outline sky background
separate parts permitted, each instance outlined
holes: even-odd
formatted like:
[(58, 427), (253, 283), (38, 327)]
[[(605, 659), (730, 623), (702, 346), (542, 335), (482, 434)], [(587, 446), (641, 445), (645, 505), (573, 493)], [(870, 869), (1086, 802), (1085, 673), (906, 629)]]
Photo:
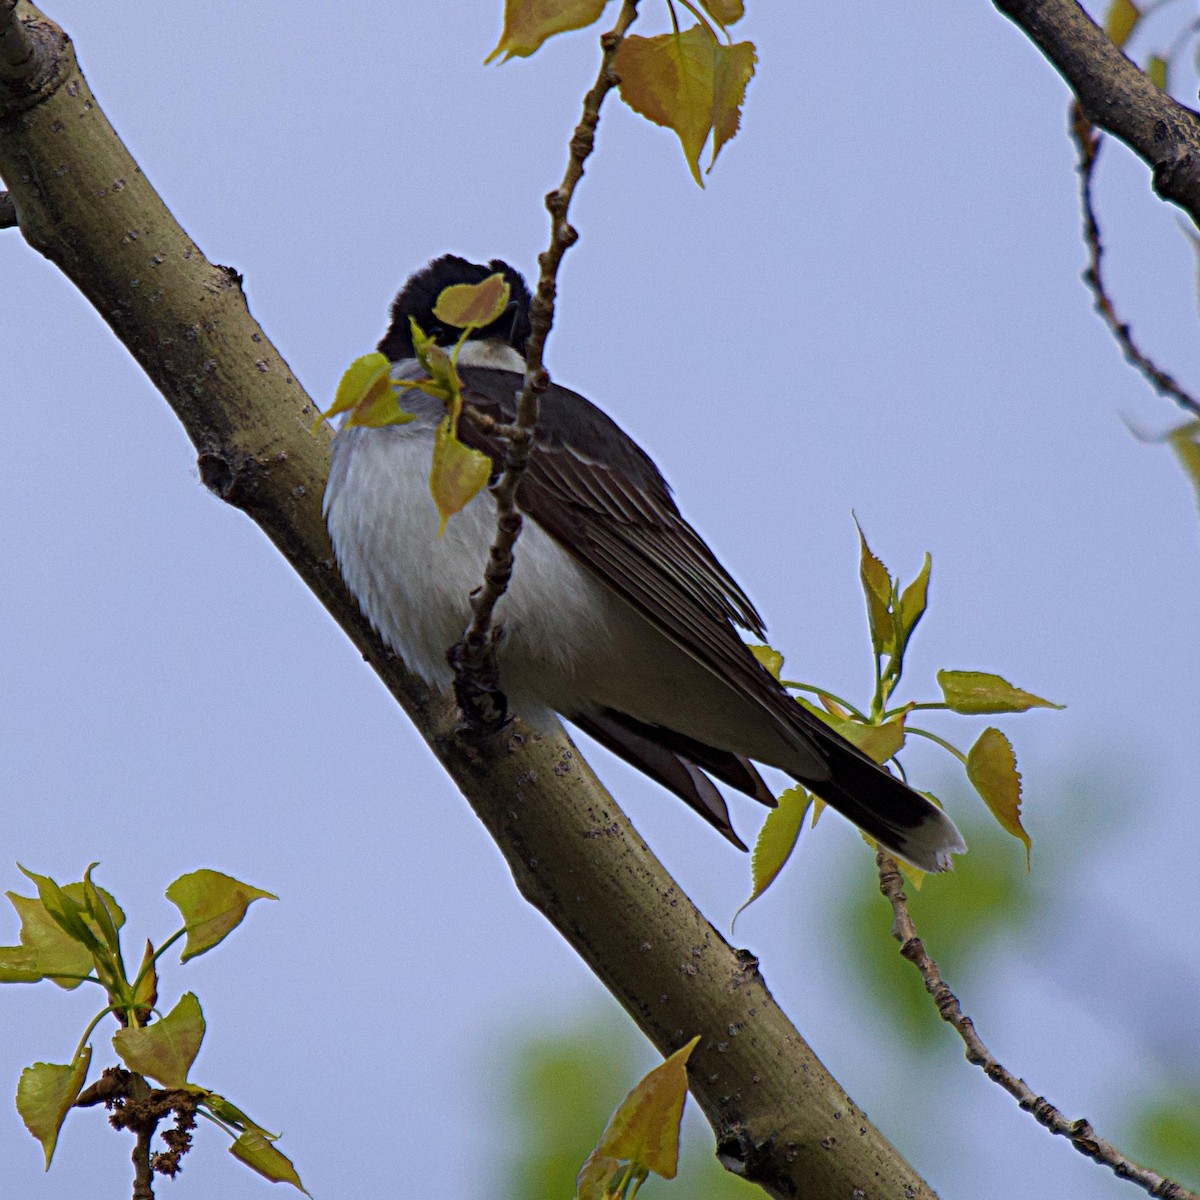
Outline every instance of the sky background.
[[(565, 261), (547, 360), (556, 379), (594, 398), (655, 455), (688, 515), (761, 608), (791, 673), (864, 701), (871, 681), (852, 510), (883, 561), (909, 579), (932, 551), (932, 603), (909, 657), (912, 694), (933, 699), (939, 666), (992, 670), (1068, 708), (1006, 719), (1024, 775), (1034, 871), (1012, 870), (1040, 919), (994, 931), (988, 960), (952, 982), (1000, 1059), (1066, 1110), (1117, 1140), (1140, 1097), (1197, 1066), (1196, 680), (1200, 529), (1193, 494), (1165, 448), (1134, 439), (1126, 422), (1158, 432), (1179, 419), (1125, 364), (1088, 302), (1064, 86), (1029, 43), (984, 0), (774, 6), (752, 0), (743, 33), (760, 47), (741, 132), (700, 191), (673, 137), (610, 101), (572, 218), (582, 237)], [(193, 1074), (278, 1131), (312, 1195), (502, 1196), (510, 1124), (502, 1101), (513, 1034), (602, 1020), (603, 990), (515, 889), (494, 845), (376, 679), (255, 525), (205, 492), (178, 423), (93, 310), (11, 230), (0, 235), (0, 383), (8, 409), (0, 487), (4, 664), (0, 700), (1, 886), (28, 891), (13, 862), (71, 880), (91, 861), (129, 913), (130, 948), (176, 928), (162, 889), (181, 872), (212, 866), (276, 892), (221, 949), (183, 968), (163, 967), (162, 998), (198, 991), (210, 1032)], [(557, 37), (531, 60), (484, 68), (500, 29), (500, 3), (172, 3), (47, 0), (47, 11), (71, 33), (92, 89), (144, 170), (208, 258), (243, 272), (250, 307), (314, 398), (328, 400), (345, 365), (381, 337), (391, 297), (409, 272), (440, 251), (503, 257), (531, 274), (549, 233), (540, 198), (561, 179), (566, 143), (599, 60), (593, 32)], [(1117, 1198), (1132, 1190), (1046, 1134), (964, 1062), (950, 1032), (910, 1055), (877, 992), (862, 987), (842, 916), (873, 888), (870, 857), (847, 824), (827, 818), (772, 893), (740, 919), (735, 940), (760, 955), (768, 983), (825, 1063), (943, 1196)], [(0, 1197), (126, 1196), (129, 1146), (91, 1112), (69, 1117), (51, 1173), (9, 1103), (22, 1065), (68, 1058), (96, 999), (43, 985), (0, 992)], [(1112, 291), (1146, 349), (1200, 387), (1194, 258), (1174, 212), (1150, 196), (1146, 169), (1110, 143), (1098, 179)], [(680, 804), (598, 751), (593, 759), (657, 854), (722, 931), (748, 888), (748, 863)], [(220, 1132), (205, 1128), (182, 1176), (159, 1195), (254, 1200), (271, 1187), (228, 1158)], [(1021, 867), (1021, 847), (985, 824), (940, 757), (917, 746), (905, 761), (917, 784), (942, 790), (980, 859)], [(1136, 49), (1159, 48), (1171, 35), (1170, 7)], [(762, 813), (734, 799), (734, 823), (752, 837)], [(968, 745), (984, 722), (937, 726)], [(664, 10), (646, 0), (643, 33), (663, 28)], [(876, 938), (890, 949), (888, 910), (878, 899)]]

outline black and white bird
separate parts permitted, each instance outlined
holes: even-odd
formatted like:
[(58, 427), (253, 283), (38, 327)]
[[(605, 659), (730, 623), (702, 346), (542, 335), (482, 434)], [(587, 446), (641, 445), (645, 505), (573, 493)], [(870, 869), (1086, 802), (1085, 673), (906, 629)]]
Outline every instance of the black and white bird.
[[(891, 852), (927, 871), (944, 870), (966, 846), (950, 818), (802, 708), (751, 654), (737, 628), (765, 639), (764, 623), (746, 595), (675, 506), (670, 488), (649, 456), (603, 412), (574, 391), (553, 384), (542, 396), (533, 453), (516, 498), (525, 520), (510, 586), (498, 604), (500, 685), (511, 710), (538, 727), (561, 715), (686, 801), (739, 847), (726, 805), (710, 776), (770, 806), (775, 802), (752, 762), (783, 769)], [(342, 575), (374, 627), (415, 673), (442, 690), (453, 683), (446, 655), (469, 623), (469, 595), (479, 586), (496, 528), (495, 502), (486, 488), (449, 522), (442, 537), (428, 482), (435, 428), (446, 413), (442, 401), (412, 389), (400, 401), (416, 420), (382, 427), (342, 426), (335, 437), (324, 509)], [(498, 259), (483, 266), (447, 254), (410, 277), (393, 304), (391, 325), (378, 348), (393, 364), (393, 378), (419, 378), (409, 317), (443, 346), (452, 346), (463, 331), (440, 325), (432, 311), (443, 288), (501, 273), (512, 288), (509, 307), (496, 322), (473, 332), (458, 354), (466, 401), (501, 422), (512, 422), (524, 374), (530, 295), (522, 276)], [(491, 456), (498, 474), (505, 447), (464, 419), (458, 430), (463, 442)]]

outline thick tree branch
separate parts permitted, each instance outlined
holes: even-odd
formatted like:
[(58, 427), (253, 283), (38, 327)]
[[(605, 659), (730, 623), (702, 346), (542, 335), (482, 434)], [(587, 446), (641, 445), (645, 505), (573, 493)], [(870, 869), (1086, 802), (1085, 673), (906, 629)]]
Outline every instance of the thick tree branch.
[(1180, 205), (1200, 227), (1200, 117), (1162, 91), (1116, 47), (1075, 0), (992, 0), (996, 7), (1024, 30), (1065, 79), (1091, 122), (1123, 141), (1152, 168), (1154, 189), (1162, 198)]
[(1038, 1095), (1021, 1079), (1015, 1076), (993, 1056), (978, 1034), (970, 1017), (965, 1014), (959, 1001), (944, 980), (936, 963), (928, 954), (911, 917), (900, 871), (895, 861), (882, 850), (876, 856), (881, 891), (893, 908), (892, 934), (900, 944), (900, 953), (917, 968), (941, 1018), (953, 1027), (964, 1043), (966, 1058), (1017, 1100), (1019, 1106), (1052, 1133), (1066, 1138), (1080, 1153), (1110, 1168), (1118, 1177), (1128, 1179), (1159, 1200), (1200, 1200), (1196, 1195), (1179, 1184), (1130, 1160), (1112, 1144), (1098, 1137), (1087, 1119), (1070, 1121), (1046, 1098)]
[(217, 494), (248, 513), (301, 575), (400, 702), (497, 841), (521, 892), (540, 909), (614, 993), (661, 1052), (673, 1051), (697, 1032), (703, 1038), (689, 1065), (693, 1093), (715, 1129), (723, 1163), (778, 1197), (841, 1200), (857, 1195), (893, 1200), (932, 1196), (929, 1189), (846, 1096), (775, 1004), (751, 956), (727, 946), (647, 849), (564, 734), (542, 737), (515, 723), (501, 737), (465, 742), (456, 732), (454, 707), (431, 693), (374, 637), (338, 577), (319, 506), (328, 466), (328, 431), (312, 436), (313, 405), (248, 311), (236, 272), (210, 264), (170, 215), (98, 108), (62, 32), (23, 0), (17, 7), (36, 58), (26, 82), (0, 88), (0, 174), (10, 187), (25, 238), (67, 274), (115, 331), (171, 405), (197, 448), (202, 478)]

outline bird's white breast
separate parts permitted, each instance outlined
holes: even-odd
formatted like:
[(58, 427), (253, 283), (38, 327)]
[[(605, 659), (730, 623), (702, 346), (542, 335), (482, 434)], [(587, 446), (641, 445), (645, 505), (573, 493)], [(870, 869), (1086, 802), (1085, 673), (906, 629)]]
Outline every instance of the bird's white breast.
[[(324, 507), (342, 575), (365, 613), (389, 645), (427, 682), (444, 690), (452, 680), (445, 653), (461, 639), (470, 619), (469, 597), (482, 583), (488, 553), (496, 532), (496, 504), (486, 489), (448, 522), (444, 535), (438, 538), (439, 517), (429, 487), (433, 431), (423, 423), (402, 426), (343, 429), (336, 436)], [(502, 685), (514, 708), (528, 716), (570, 703), (581, 660), (609, 654), (606, 614), (611, 602), (600, 585), (539, 527), (526, 520), (515, 551), (516, 564), (511, 584), (496, 608), (496, 622), (506, 630), (500, 656)]]

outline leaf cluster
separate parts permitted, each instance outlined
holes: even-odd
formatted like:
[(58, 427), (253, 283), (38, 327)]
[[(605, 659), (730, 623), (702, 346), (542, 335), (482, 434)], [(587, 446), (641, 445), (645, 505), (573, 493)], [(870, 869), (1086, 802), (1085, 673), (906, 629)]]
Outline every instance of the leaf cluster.
[(270, 893), (212, 870), (199, 870), (180, 877), (167, 888), (166, 895), (182, 914), (183, 925), (156, 948), (148, 939), (136, 973), (127, 970), (120, 940), (126, 916), (113, 896), (92, 881), (93, 863), (80, 881), (60, 885), (52, 878), (20, 868), (38, 889), (35, 898), (7, 893), (21, 921), (18, 946), (0, 947), (0, 983), (50, 982), (69, 991), (88, 983), (103, 987), (108, 1004), (91, 1019), (68, 1063), (36, 1063), (22, 1070), (17, 1093), (17, 1108), (30, 1133), (41, 1143), (48, 1170), (63, 1122), (85, 1088), (92, 1057), (91, 1037), (104, 1018), (112, 1015), (118, 1026), (111, 1043), (120, 1061), (136, 1077), (154, 1079), (166, 1089), (187, 1093), (189, 1106), (231, 1135), (230, 1153), (263, 1176), (304, 1190), (291, 1162), (273, 1145), (276, 1138), (220, 1094), (187, 1078), (207, 1030), (198, 998), (188, 991), (165, 1016), (158, 1008), (158, 961), (167, 950), (182, 939), (181, 963), (213, 949), (242, 922), (251, 903), (260, 899), (277, 899)]
[[(738, 132), (745, 93), (757, 62), (755, 45), (748, 41), (734, 43), (728, 29), (744, 17), (743, 0), (665, 0), (672, 30), (653, 36), (626, 35), (618, 49), (615, 64), (621, 98), (633, 110), (654, 123), (672, 130), (679, 137), (691, 174), (699, 186), (705, 185), (699, 162), (706, 144), (711, 143), (711, 157), (705, 173), (710, 173), (721, 150)], [(486, 61), (532, 56), (550, 36), (592, 25), (600, 19), (609, 0), (506, 0), (503, 36)], [(681, 29), (679, 8), (693, 16), (694, 24)]]
[[(932, 563), (929, 553), (916, 577), (904, 587), (871, 550), (860, 526), (860, 581), (865, 600), (873, 660), (874, 690), (869, 705), (859, 708), (829, 690), (810, 683), (782, 678), (783, 655), (769, 646), (751, 646), (760, 663), (795, 694), (795, 700), (879, 764), (891, 764), (902, 778), (907, 778), (897, 756), (911, 735), (935, 742), (961, 763), (971, 784), (1001, 827), (1024, 843), (1028, 865), (1032, 842), (1021, 821), (1022, 783), (1011, 741), (996, 727), (988, 726), (965, 753), (940, 735), (910, 720), (916, 712), (943, 711), (969, 716), (1021, 713), (1030, 709), (1062, 707), (1015, 686), (997, 674), (973, 670), (941, 670), (936, 673), (942, 699), (896, 703), (907, 651), (916, 628), (927, 610)], [(756, 900), (773, 882), (792, 854), (809, 811), (814, 826), (825, 805), (799, 784), (783, 793), (761, 829), (752, 857), (752, 893), (741, 909)], [(924, 872), (902, 863), (906, 875), (919, 889)]]
[(442, 289), (433, 311), (438, 320), (463, 332), (449, 354), (410, 317), (415, 354), (425, 376), (417, 379), (393, 378), (392, 365), (382, 353), (374, 352), (354, 360), (343, 374), (332, 406), (318, 417), (314, 430), (334, 416), (348, 412), (347, 426), (379, 427), (411, 423), (416, 416), (400, 408), (400, 395), (414, 389), (443, 402), (447, 412), (436, 428), (429, 487), (440, 516), (439, 537), (444, 533), (448, 520), (480, 492), (490, 479), (492, 465), (490, 457), (465, 445), (458, 437), (459, 422), (464, 410), (462, 383), (457, 370), (458, 352), (473, 330), (492, 324), (509, 305), (511, 288), (501, 274), (496, 273), (476, 284), (461, 284)]
[(680, 1128), (688, 1088), (686, 1062), (701, 1038), (697, 1035), (653, 1069), (633, 1088), (611, 1117), (602, 1136), (580, 1170), (576, 1187), (577, 1200), (632, 1200), (651, 1173), (673, 1180), (678, 1168)]

